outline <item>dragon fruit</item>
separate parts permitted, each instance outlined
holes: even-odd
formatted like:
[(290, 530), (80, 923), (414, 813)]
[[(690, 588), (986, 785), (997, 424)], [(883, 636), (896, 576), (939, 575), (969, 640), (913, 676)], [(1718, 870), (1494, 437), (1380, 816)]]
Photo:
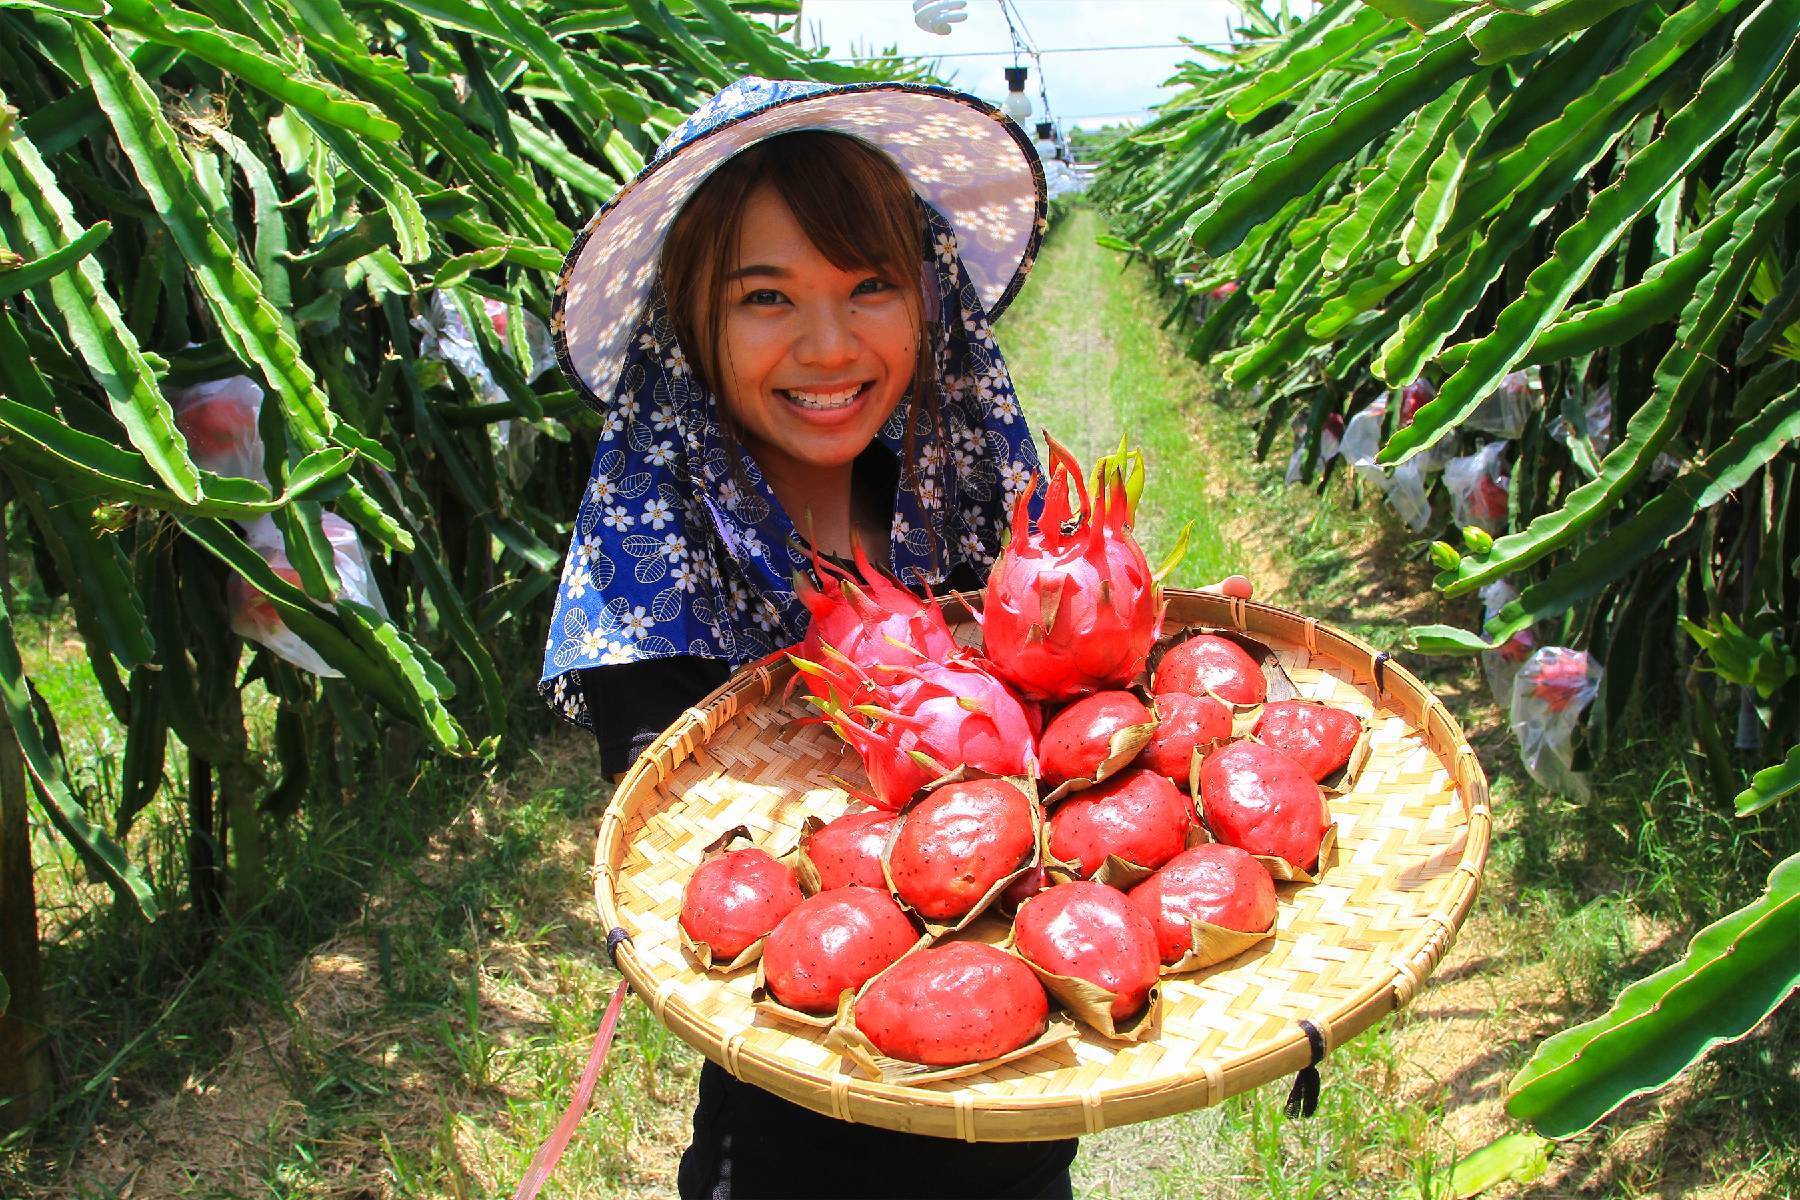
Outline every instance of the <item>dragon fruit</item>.
[(1122, 730), (1155, 724), (1155, 719), (1137, 696), (1127, 691), (1110, 690), (1092, 694), (1074, 702), (1049, 721), (1039, 745), (1043, 784), (1052, 787), (1072, 779), (1091, 779), (1112, 754), (1113, 738)]
[[(852, 543), (857, 576), (824, 560), (815, 548), (812, 561), (822, 586), (816, 587), (799, 572), (794, 577), (795, 594), (804, 602), (812, 616), (798, 653), (813, 664), (831, 664), (826, 645), (865, 670), (888, 665), (909, 666), (924, 660), (941, 660), (956, 653), (959, 647), (936, 601), (921, 599), (871, 565), (858, 540)], [(834, 686), (841, 697), (852, 702), (866, 697), (854, 692), (855, 675), (828, 669), (797, 675), (814, 695), (831, 699)]]
[(896, 961), (919, 940), (918, 932), (887, 891), (854, 885), (819, 893), (793, 908), (769, 933), (762, 959), (763, 978), (771, 996), (788, 1007), (811, 1013), (829, 1013), (836, 1009), (842, 992), (855, 989)]
[(859, 997), (854, 1008), (854, 1025), (881, 1053), (892, 1058), (935, 1066), (953, 1066), (1000, 1057), (1042, 1035), (1048, 1024), (1049, 1000), (1043, 986), (1021, 958), (983, 942), (955, 942), (913, 952), (873, 980)]
[(1175, 644), (1164, 653), (1157, 667), (1153, 689), (1157, 693), (1178, 692), (1196, 695), (1211, 693), (1227, 703), (1243, 706), (1259, 704), (1267, 697), (1267, 681), (1258, 662), (1237, 642), (1216, 634), (1200, 633)]
[(1158, 979), (1159, 951), (1156, 933), (1149, 919), (1118, 890), (1105, 884), (1078, 881), (1056, 885), (1027, 900), (1019, 909), (1015, 925), (1015, 948), (1026, 959), (1052, 974), (1083, 979), (1113, 994), (1111, 1014), (1115, 1021), (1127, 1020), (1143, 1009), (1149, 990)]
[(1278, 857), (1303, 870), (1311, 870), (1317, 863), (1329, 823), (1323, 792), (1304, 766), (1280, 751), (1252, 740), (1232, 744), (1206, 758), (1201, 769), (1201, 800), (1207, 825), (1219, 841), (1242, 848), (1255, 855)]
[(1315, 702), (1295, 700), (1270, 703), (1264, 709), (1253, 732), (1262, 742), (1286, 754), (1301, 765), (1315, 781), (1321, 781), (1346, 764), (1362, 732), (1362, 723), (1357, 717), (1343, 710)]
[[(859, 752), (871, 785), (873, 804), (893, 811), (902, 808), (921, 787), (960, 766), (988, 775), (1037, 776), (1036, 743), (1042, 720), (1036, 706), (1022, 701), (974, 655), (964, 652), (941, 661), (882, 667), (879, 677), (856, 666), (827, 648), (826, 658), (875, 699), (849, 707), (813, 696), (822, 718)], [(802, 671), (811, 674), (815, 665), (795, 658)]]
[(1077, 866), (1083, 878), (1094, 876), (1110, 855), (1144, 868), (1157, 868), (1183, 850), (1195, 817), (1189, 799), (1166, 777), (1144, 768), (1132, 768), (1057, 804), (1050, 820), (1049, 852), (1054, 859)]
[(933, 791), (903, 815), (886, 864), (897, 896), (928, 921), (955, 921), (969, 913), (1000, 882), (1032, 859), (1037, 835), (1032, 799), (1012, 783), (1002, 779), (977, 779), (952, 782)]
[(693, 942), (707, 946), (715, 963), (731, 962), (765, 936), (805, 897), (792, 870), (762, 849), (750, 848), (734, 849), (710, 858), (694, 871), (685, 888), (679, 922)]
[[(1027, 505), (1032, 489), (1022, 491), (1014, 509), (1011, 541), (990, 572), (981, 619), (986, 651), (997, 671), (1031, 700), (1068, 700), (1096, 691), (1121, 688), (1138, 675), (1160, 630), (1164, 604), (1158, 581), (1174, 561), (1154, 573), (1129, 528), (1131, 513), (1123, 455), (1097, 474), (1092, 501), (1081, 468), (1069, 452), (1046, 434), (1053, 465), (1048, 498), (1035, 530), (1030, 526)], [(1070, 484), (1079, 502), (1071, 509)]]
[(1234, 726), (1231, 711), (1219, 700), (1209, 695), (1195, 695), (1179, 692), (1165, 692), (1154, 697), (1159, 725), (1137, 761), (1139, 765), (1155, 771), (1185, 789), (1190, 786), (1192, 757), (1196, 749), (1204, 750), (1230, 738)]
[(1187, 849), (1129, 892), (1129, 901), (1153, 924), (1162, 963), (1175, 964), (1192, 949), (1192, 922), (1198, 921), (1246, 933), (1259, 933), (1270, 928), (1277, 914), (1277, 895), (1272, 877), (1266, 868), (1247, 852), (1234, 846), (1212, 843)]
[(893, 811), (880, 810), (846, 815), (816, 829), (806, 841), (803, 850), (817, 876), (819, 890), (823, 891), (852, 886), (862, 886), (885, 889), (886, 883), (881, 867), (881, 858), (889, 836), (898, 818)]

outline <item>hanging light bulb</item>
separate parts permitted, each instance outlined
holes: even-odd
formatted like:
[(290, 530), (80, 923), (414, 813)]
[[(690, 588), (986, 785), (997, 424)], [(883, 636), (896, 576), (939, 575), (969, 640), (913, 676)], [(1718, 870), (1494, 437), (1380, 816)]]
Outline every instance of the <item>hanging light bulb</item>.
[(1034, 146), (1041, 160), (1049, 161), (1057, 155), (1057, 143), (1054, 123), (1040, 120), (1035, 126), (1034, 137)]
[(966, 0), (913, 0), (914, 22), (921, 30), (941, 36), (950, 35), (953, 25), (967, 20)]
[(1003, 112), (1017, 122), (1022, 122), (1032, 115), (1033, 109), (1031, 102), (1024, 91), (1028, 68), (1020, 66), (1003, 68), (1008, 87), (1008, 93), (1000, 107)]

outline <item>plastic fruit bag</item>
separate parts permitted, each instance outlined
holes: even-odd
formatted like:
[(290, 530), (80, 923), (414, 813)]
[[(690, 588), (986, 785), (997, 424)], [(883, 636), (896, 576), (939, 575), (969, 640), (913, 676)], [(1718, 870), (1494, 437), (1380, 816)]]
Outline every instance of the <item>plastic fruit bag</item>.
[(1592, 447), (1595, 460), (1603, 459), (1612, 446), (1612, 405), (1609, 386), (1603, 384), (1593, 394), (1583, 413), (1584, 430), (1575, 430), (1566, 418), (1558, 417), (1550, 429), (1551, 435), (1570, 445), (1580, 458), (1579, 444), (1584, 434)]
[(264, 448), (257, 425), (264, 392), (250, 376), (237, 375), (168, 391), (166, 395), (173, 410), (175, 425), (187, 442), (190, 457), (199, 468), (220, 475), (252, 479), (267, 484), (263, 461)]
[(1419, 409), (1437, 396), (1437, 388), (1421, 377), (1401, 389), (1401, 405), (1399, 419), (1401, 428), (1410, 425)]
[[(1345, 423), (1342, 414), (1333, 412), (1327, 415), (1320, 436), (1319, 450), (1315, 468), (1321, 468), (1339, 453)], [(1290, 485), (1301, 481), (1307, 447), (1306, 416), (1297, 414), (1292, 424), (1295, 437), (1295, 447), (1285, 474), (1285, 482)]]
[(1506, 440), (1515, 440), (1521, 436), (1531, 413), (1541, 402), (1541, 386), (1535, 367), (1509, 373), (1495, 390), (1472, 411), (1466, 422), (1467, 427), (1492, 434)]
[[(1521, 667), (1537, 648), (1537, 639), (1534, 630), (1527, 628), (1514, 635), (1497, 648), (1481, 653), (1482, 666), (1496, 704), (1510, 706), (1514, 681)], [(1487, 585), (1478, 592), (1483, 604), (1483, 623), (1493, 619), (1507, 603), (1518, 598), (1519, 592), (1503, 578)]]
[(1390, 471), (1375, 464), (1375, 456), (1381, 444), (1381, 423), (1387, 409), (1388, 395), (1384, 392), (1373, 403), (1357, 413), (1347, 423), (1340, 445), (1340, 452), (1351, 464), (1356, 473), (1380, 489), (1404, 521), (1417, 533), (1430, 525), (1431, 509), (1425, 494), (1425, 471), (1416, 458)]
[(1510, 719), (1525, 767), (1534, 779), (1547, 788), (1577, 797), (1585, 797), (1589, 791), (1586, 775), (1573, 771), (1573, 739), (1583, 712), (1596, 697), (1603, 670), (1586, 652), (1547, 645), (1536, 650), (1520, 669), (1513, 682)]
[(1509, 477), (1505, 472), (1502, 460), (1507, 443), (1493, 442), (1480, 447), (1473, 455), (1451, 459), (1444, 469), (1444, 484), (1450, 496), (1454, 522), (1459, 526), (1475, 525), (1491, 534), (1500, 534), (1507, 526)]
[[(268, 597), (234, 573), (228, 579), (228, 606), (233, 632), (265, 647), (298, 668), (323, 677), (340, 677), (341, 673), (329, 665), (310, 645), (288, 628)], [(325, 513), (321, 523), (333, 550), (334, 565), (343, 588), (339, 594), (373, 609), (386, 619), (388, 612), (371, 573), (368, 558), (353, 525), (332, 513)], [(291, 565), (280, 530), (266, 515), (244, 526), (246, 539), (281, 577), (300, 587), (300, 575)]]

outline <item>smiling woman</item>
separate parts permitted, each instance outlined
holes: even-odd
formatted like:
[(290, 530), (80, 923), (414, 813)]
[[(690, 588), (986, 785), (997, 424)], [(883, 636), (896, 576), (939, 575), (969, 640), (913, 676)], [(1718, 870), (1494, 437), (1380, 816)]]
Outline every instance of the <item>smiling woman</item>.
[[(879, 559), (886, 559), (888, 512), (852, 487), (853, 466), (911, 388), (918, 411), (938, 427), (940, 415), (920, 266), (927, 258), (924, 218), (908, 182), (884, 154), (844, 134), (801, 130), (773, 138), (735, 157), (711, 177), (686, 206), (666, 241), (660, 269), (679, 343), (692, 349), (695, 374), (720, 397), (725, 435), (747, 448), (785, 509), (822, 551), (848, 557), (855, 536)], [(913, 467), (910, 427), (904, 470)]]

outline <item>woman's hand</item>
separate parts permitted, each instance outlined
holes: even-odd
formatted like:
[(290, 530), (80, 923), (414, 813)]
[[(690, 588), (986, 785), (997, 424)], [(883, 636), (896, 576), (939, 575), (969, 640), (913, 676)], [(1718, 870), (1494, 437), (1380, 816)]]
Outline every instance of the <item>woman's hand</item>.
[(1253, 598), (1253, 584), (1245, 575), (1234, 574), (1213, 585), (1202, 587), (1200, 591), (1220, 594), (1230, 598), (1248, 600)]

